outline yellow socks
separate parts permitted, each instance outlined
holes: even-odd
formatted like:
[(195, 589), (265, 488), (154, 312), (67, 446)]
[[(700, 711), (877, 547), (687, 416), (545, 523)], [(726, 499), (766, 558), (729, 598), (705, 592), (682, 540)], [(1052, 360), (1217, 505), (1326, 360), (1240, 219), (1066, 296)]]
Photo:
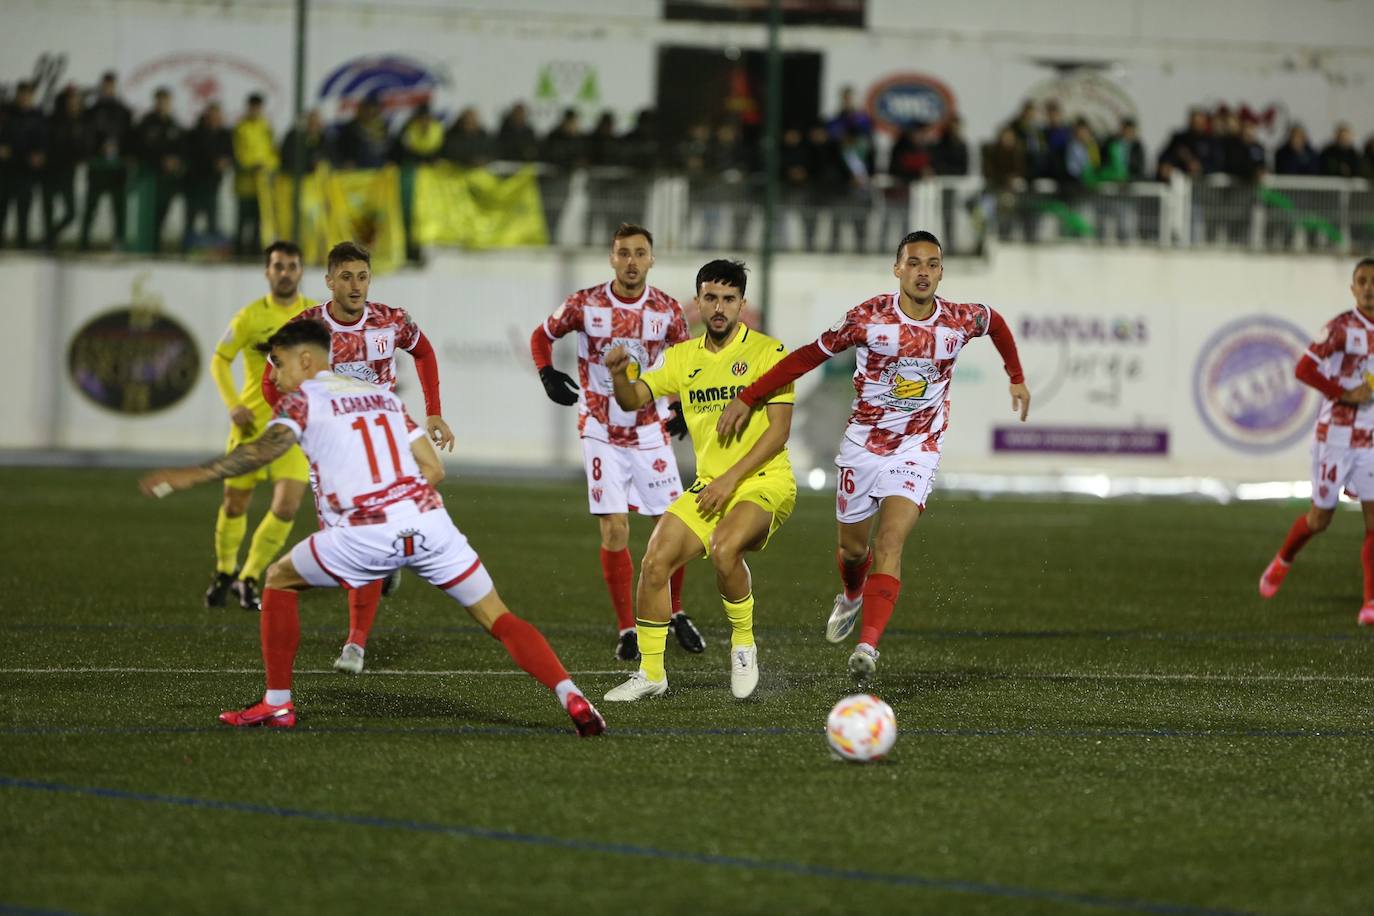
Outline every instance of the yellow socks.
[(669, 625), (667, 621), (659, 622), (636, 618), (636, 629), (639, 648), (641, 656), (640, 668), (652, 681), (663, 681), (666, 677), (664, 665), (664, 655)]
[(752, 628), (753, 620), (754, 599), (751, 592), (739, 601), (732, 601), (722, 596), (722, 600), (726, 615), (731, 625), (731, 649), (755, 645)]
[(263, 571), (280, 550), (288, 537), (293, 525), (293, 519), (281, 519), (269, 510), (259, 524), (252, 540), (247, 558), (240, 574), (240, 578), (261, 580)]
[(215, 540), (216, 568), (218, 572), (232, 575), (238, 568), (237, 560), (240, 546), (246, 534), (247, 516), (227, 517), (222, 504), (218, 513), (215, 529)]

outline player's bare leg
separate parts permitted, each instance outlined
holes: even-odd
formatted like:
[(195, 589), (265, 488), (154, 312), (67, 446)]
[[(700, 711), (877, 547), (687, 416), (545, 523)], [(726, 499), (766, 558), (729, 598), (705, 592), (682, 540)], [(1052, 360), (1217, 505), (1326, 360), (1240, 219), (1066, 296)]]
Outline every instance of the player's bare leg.
[(223, 607), (239, 567), (238, 553), (246, 532), (246, 515), (250, 505), (253, 492), (252, 488), (233, 487), (226, 483), (223, 492), (223, 500), (217, 516), (215, 531), (216, 570), (211, 583), (204, 596), (204, 607)]
[(1259, 592), (1262, 598), (1271, 598), (1276, 594), (1286, 577), (1297, 554), (1313, 536), (1321, 533), (1329, 526), (1334, 515), (1334, 509), (1324, 509), (1313, 505), (1294, 522), (1279, 550), (1263, 572), (1259, 584)]
[(260, 633), (262, 652), (266, 673), (266, 692), (261, 700), (241, 710), (224, 711), (219, 717), (222, 722), (235, 726), (293, 727), (296, 720), (291, 694), (293, 668), (300, 637), (298, 593), (310, 587), (295, 568), (288, 554), (275, 562), (267, 572), (260, 619)]
[[(468, 613), (490, 634), (501, 641), (512, 658), (522, 669), (554, 692), (574, 723), (579, 736), (588, 737), (602, 734), (605, 730), (605, 723), (600, 714), (570, 678), (557, 656), (537, 628), (511, 612), (493, 587), (486, 595), (467, 607)], [(451, 590), (450, 595), (461, 601)]]
[(833, 643), (842, 642), (852, 631), (861, 611), (863, 590), (873, 561), (869, 541), (876, 514), (857, 522), (837, 522), (837, 559), (842, 581), (842, 590), (835, 598), (826, 628), (826, 639)]
[[(671, 575), (669, 585), (670, 591), (671, 615), (669, 621), (669, 630), (683, 650), (695, 654), (704, 653), (705, 645), (704, 636), (692, 620), (682, 609), (682, 592), (686, 569), (686, 565), (682, 565)], [(651, 516), (655, 526), (662, 516)]]
[(260, 609), (259, 583), (265, 568), (280, 551), (290, 533), (295, 517), (303, 498), (306, 486), (305, 481), (279, 480), (274, 483), (271, 507), (259, 523), (253, 537), (247, 557), (231, 589), (245, 610), (256, 610)]
[(903, 497), (888, 496), (882, 500), (873, 541), (873, 566), (863, 590), (862, 617), (859, 641), (848, 662), (849, 671), (856, 679), (865, 680), (876, 672), (878, 654), (877, 645), (890, 618), (900, 593), (901, 561), (905, 542), (920, 516), (923, 508)]
[(600, 558), (603, 575), (617, 621), (618, 639), (615, 658), (622, 661), (638, 661), (639, 652), (634, 620), (633, 581), (634, 574), (632, 558), (628, 548), (630, 530), (628, 513), (609, 513), (596, 516), (601, 536)]
[(668, 689), (663, 659), (671, 611), (670, 581), (674, 572), (691, 560), (702, 555), (703, 547), (699, 538), (682, 520), (670, 513), (664, 513), (660, 518), (652, 534), (641, 565), (637, 597), (637, 633), (641, 656), (640, 667), (629, 680), (608, 692), (604, 697), (609, 701), (631, 701), (663, 694)]
[(710, 557), (716, 572), (718, 586), (731, 628), (731, 644), (730, 667), (732, 694), (740, 700), (753, 694), (759, 679), (757, 651), (753, 634), (753, 611), (752, 578), (744, 558), (744, 552), (761, 549), (766, 542), (773, 514), (754, 502), (741, 501), (728, 512), (712, 533)]
[(1362, 545), (1361, 558), (1363, 577), (1363, 603), (1357, 618), (1358, 624), (1365, 626), (1374, 626), (1374, 501), (1362, 501), (1361, 506), (1365, 531)]

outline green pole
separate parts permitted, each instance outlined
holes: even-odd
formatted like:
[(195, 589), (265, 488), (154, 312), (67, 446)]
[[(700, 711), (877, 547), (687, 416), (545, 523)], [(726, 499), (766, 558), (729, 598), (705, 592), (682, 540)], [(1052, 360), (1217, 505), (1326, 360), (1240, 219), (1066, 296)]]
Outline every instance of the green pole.
[(292, 180), (292, 213), (290, 237), (299, 244), (304, 244), (301, 235), (301, 202), (304, 167), (304, 131), (305, 127), (304, 96), (307, 10), (308, 0), (297, 0), (296, 5), (294, 77), (294, 98), (292, 122), (295, 126), (294, 141), (290, 151)]
[(771, 273), (775, 242), (774, 236), (779, 194), (779, 157), (782, 89), (782, 60), (779, 44), (782, 19), (781, 0), (770, 0), (769, 9), (764, 151), (764, 219), (760, 262), (761, 285), (760, 318), (764, 328), (768, 328), (772, 292)]

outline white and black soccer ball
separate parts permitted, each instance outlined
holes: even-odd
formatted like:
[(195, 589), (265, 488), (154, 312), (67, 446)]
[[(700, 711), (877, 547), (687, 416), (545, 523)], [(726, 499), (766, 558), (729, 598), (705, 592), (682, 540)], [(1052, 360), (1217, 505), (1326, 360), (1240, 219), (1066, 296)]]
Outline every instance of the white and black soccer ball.
[(829, 713), (826, 726), (826, 737), (832, 752), (840, 759), (856, 762), (867, 762), (880, 759), (890, 751), (897, 737), (897, 726), (894, 712), (888, 704), (874, 694), (855, 694), (840, 700)]

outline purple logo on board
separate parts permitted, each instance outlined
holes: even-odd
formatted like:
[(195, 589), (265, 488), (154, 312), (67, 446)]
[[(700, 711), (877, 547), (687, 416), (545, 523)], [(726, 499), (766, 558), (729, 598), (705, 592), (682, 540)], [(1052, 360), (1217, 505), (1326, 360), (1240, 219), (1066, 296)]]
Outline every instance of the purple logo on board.
[(1312, 430), (1317, 405), (1312, 392), (1294, 377), (1295, 365), (1308, 347), (1308, 336), (1293, 323), (1269, 316), (1252, 316), (1225, 324), (1201, 348), (1194, 371), (1194, 399), (1203, 423), (1217, 438), (1239, 451), (1257, 454), (1283, 450)]

